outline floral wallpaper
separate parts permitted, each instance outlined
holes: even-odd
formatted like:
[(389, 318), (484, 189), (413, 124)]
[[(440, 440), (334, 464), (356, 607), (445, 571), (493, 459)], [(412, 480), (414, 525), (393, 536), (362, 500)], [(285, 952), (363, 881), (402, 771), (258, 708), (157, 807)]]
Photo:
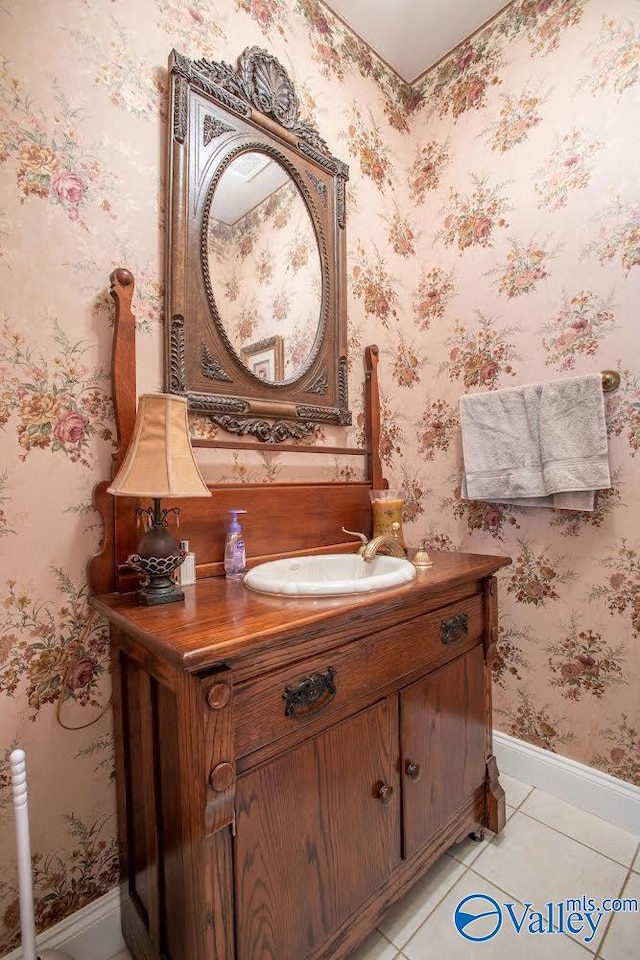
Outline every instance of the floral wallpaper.
[[(43, 929), (110, 889), (116, 882), (115, 804), (106, 630), (87, 613), (85, 567), (101, 536), (90, 498), (93, 485), (107, 475), (114, 442), (109, 386), (111, 318), (107, 275), (120, 264), (134, 272), (139, 343), (139, 392), (162, 387), (163, 248), (166, 213), (166, 62), (172, 47), (189, 56), (231, 61), (249, 44), (265, 47), (287, 68), (299, 94), (303, 112), (350, 167), (347, 226), (350, 400), (355, 420), (344, 441), (357, 444), (362, 427), (362, 348), (375, 341), (381, 349), (382, 457), (390, 483), (404, 490), (405, 540), (425, 538), (436, 548), (507, 554), (514, 562), (500, 573), (500, 645), (494, 671), (495, 726), (512, 735), (640, 786), (640, 483), (640, 362), (636, 333), (640, 283), (640, 202), (637, 183), (640, 5), (639, 0), (515, 0), (500, 16), (459, 46), (411, 89), (318, 0), (30, 0), (0, 0), (0, 273), (3, 293), (0, 326), (0, 547), (3, 563), (0, 581), (0, 954), (18, 943), (19, 921), (7, 756), (18, 744), (27, 751), (37, 921)], [(461, 500), (460, 394), (603, 369), (618, 369), (622, 386), (606, 400), (612, 488), (598, 493), (594, 513), (574, 513)], [(234, 455), (207, 465), (212, 479), (268, 482), (300, 475), (300, 462), (277, 453)], [(360, 466), (347, 458), (326, 458), (325, 474), (340, 480), (355, 477)]]
[[(639, 354), (633, 328), (635, 303), (640, 291), (640, 209), (634, 160), (639, 144), (632, 117), (637, 108), (640, 78), (640, 5), (634, 0), (604, 4), (596, 0), (572, 0), (564, 3), (515, 1), (496, 20), (464, 43), (422, 80), (411, 124), (412, 148), (406, 185), (426, 217), (417, 270), (434, 279), (426, 302), (440, 307), (433, 317), (414, 293), (415, 330), (428, 324), (409, 357), (401, 342), (386, 343), (381, 362), (394, 358), (386, 429), (402, 430), (409, 449), (422, 455), (422, 486), (433, 490), (409, 530), (429, 535), (433, 544), (510, 555), (514, 562), (500, 574), (500, 643), (494, 669), (495, 728), (639, 785), (640, 717), (638, 705), (640, 619), (638, 441), (640, 431)], [(608, 368), (621, 372), (621, 387), (606, 399), (612, 488), (598, 493), (593, 514), (460, 500), (461, 469), (457, 401), (460, 393), (482, 391)], [(423, 395), (412, 424), (395, 398), (409, 392)], [(404, 466), (392, 455), (388, 472), (401, 478)]]

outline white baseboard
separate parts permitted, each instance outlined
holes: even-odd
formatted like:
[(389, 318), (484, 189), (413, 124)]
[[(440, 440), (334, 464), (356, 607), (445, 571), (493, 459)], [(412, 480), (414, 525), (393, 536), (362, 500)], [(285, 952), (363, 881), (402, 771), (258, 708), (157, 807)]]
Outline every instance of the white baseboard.
[(494, 752), (500, 772), (526, 782), (620, 827), (632, 833), (640, 835), (640, 788), (598, 770), (519, 740), (501, 732), (493, 731)]
[[(108, 960), (125, 948), (120, 927), (120, 913), (119, 888), (114, 888), (103, 896), (77, 911), (58, 924), (50, 928), (37, 938), (37, 953), (46, 949), (63, 951), (74, 960)], [(3, 958), (3, 960), (22, 960), (22, 950), (19, 948)]]

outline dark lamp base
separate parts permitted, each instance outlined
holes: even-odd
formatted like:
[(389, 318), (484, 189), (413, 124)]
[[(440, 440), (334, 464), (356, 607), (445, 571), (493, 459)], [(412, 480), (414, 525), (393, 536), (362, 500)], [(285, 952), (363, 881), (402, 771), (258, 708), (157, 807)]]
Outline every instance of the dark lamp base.
[(184, 600), (184, 592), (172, 582), (171, 588), (157, 587), (151, 582), (137, 592), (137, 598), (139, 603), (145, 605), (156, 605)]
[(184, 553), (176, 543), (176, 552), (167, 556), (144, 556), (139, 553), (128, 558), (128, 563), (142, 575), (142, 584), (137, 593), (139, 603), (147, 605), (154, 605), (184, 600), (184, 593), (176, 583), (172, 575), (176, 568), (180, 566), (184, 558)]
[(184, 560), (185, 554), (168, 529), (166, 517), (168, 513), (179, 513), (178, 507), (170, 510), (161, 510), (159, 498), (154, 498), (153, 508), (138, 508), (137, 514), (146, 516), (153, 523), (140, 540), (138, 547), (138, 553), (128, 558), (128, 563), (142, 574), (143, 582), (137, 593), (138, 603), (145, 605), (156, 605), (180, 601), (184, 601), (184, 592), (176, 585), (172, 575)]

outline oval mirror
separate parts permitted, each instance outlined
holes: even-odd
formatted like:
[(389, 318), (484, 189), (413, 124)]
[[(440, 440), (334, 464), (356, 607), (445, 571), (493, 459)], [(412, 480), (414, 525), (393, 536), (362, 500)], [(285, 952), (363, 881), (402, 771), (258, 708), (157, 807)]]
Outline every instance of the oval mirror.
[(237, 155), (224, 170), (215, 189), (207, 223), (207, 266), (219, 320), (236, 355), (254, 376), (269, 383), (292, 382), (301, 375), (313, 355), (321, 316), (322, 296), (321, 263), (316, 234), (309, 210), (297, 185), (283, 165), (266, 152), (251, 150)]

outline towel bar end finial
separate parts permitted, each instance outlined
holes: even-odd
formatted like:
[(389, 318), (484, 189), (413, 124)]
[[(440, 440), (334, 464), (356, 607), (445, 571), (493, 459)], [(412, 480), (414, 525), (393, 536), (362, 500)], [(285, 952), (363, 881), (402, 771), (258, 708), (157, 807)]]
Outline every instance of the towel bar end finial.
[(619, 387), (621, 379), (619, 373), (614, 370), (604, 370), (601, 374), (603, 392), (609, 393), (614, 391)]

